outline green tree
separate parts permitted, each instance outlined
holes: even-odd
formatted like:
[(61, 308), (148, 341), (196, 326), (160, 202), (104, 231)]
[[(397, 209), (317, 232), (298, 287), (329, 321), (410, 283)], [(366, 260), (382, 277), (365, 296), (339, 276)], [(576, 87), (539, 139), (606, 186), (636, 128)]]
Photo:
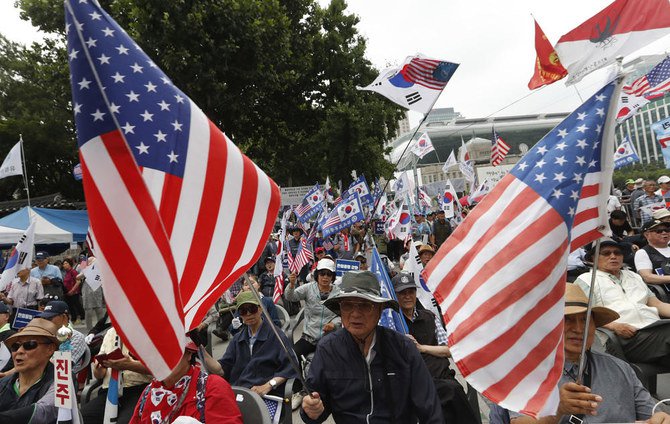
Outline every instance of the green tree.
[[(346, 13), (346, 2), (335, 0), (324, 9), (313, 0), (210, 0), (188, 1), (140, 0), (109, 0), (100, 2), (110, 13), (173, 80), (244, 152), (280, 184), (310, 184), (328, 175), (346, 182), (352, 170), (365, 173), (369, 179), (377, 175), (390, 176), (393, 167), (383, 159), (383, 141), (392, 138), (401, 115), (398, 107), (377, 95), (356, 90), (356, 85), (367, 85), (378, 73), (365, 58), (365, 41), (356, 31), (357, 17)], [(63, 14), (54, 3), (40, 0), (20, 0), (19, 4), (27, 18), (44, 31), (53, 33), (56, 40), (63, 40)], [(59, 57), (61, 73), (67, 69), (63, 46), (54, 42), (50, 54)], [(71, 117), (60, 121), (72, 141)], [(69, 91), (59, 87), (63, 104), (69, 102)]]

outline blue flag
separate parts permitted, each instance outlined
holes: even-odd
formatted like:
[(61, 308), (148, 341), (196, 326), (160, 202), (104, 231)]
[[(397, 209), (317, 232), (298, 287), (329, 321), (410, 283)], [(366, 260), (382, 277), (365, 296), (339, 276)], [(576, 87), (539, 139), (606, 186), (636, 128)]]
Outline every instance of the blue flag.
[[(370, 269), (377, 277), (380, 283), (381, 289), (381, 296), (391, 299), (397, 300), (393, 286), (389, 276), (376, 248), (373, 248)], [(404, 319), (401, 315), (390, 308), (388, 308), (383, 310), (379, 323), (380, 325), (402, 333), (407, 334), (408, 330)]]
[(364, 175), (362, 175), (352, 182), (347, 190), (342, 197), (344, 199), (348, 199), (353, 194), (357, 193), (360, 198), (361, 206), (372, 205), (374, 201), (371, 193), (369, 189)]
[(355, 222), (362, 221), (365, 219), (359, 197), (357, 193), (354, 193), (354, 195), (342, 201), (338, 205), (328, 216), (326, 220), (322, 224), (321, 228), (323, 237), (327, 237), (343, 229), (352, 226)]

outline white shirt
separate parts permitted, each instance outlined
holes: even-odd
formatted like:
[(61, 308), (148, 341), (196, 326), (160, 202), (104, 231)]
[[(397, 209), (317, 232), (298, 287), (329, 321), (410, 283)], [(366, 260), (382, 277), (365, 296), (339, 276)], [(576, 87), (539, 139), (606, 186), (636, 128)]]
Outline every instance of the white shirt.
[[(636, 253), (634, 258), (635, 266), (637, 270), (651, 270), (655, 272), (651, 261), (647, 252), (643, 249), (639, 249)], [(670, 258), (670, 247), (660, 248), (653, 247), (666, 258)]]
[[(629, 324), (639, 329), (660, 320), (657, 308), (647, 306), (648, 299), (654, 295), (647, 286), (639, 275), (629, 270), (622, 270), (620, 275), (621, 281), (611, 274), (601, 271), (597, 271), (593, 296), (593, 305), (606, 307), (618, 312), (621, 317), (614, 322)], [(591, 279), (591, 271), (579, 276), (575, 282), (588, 296)]]

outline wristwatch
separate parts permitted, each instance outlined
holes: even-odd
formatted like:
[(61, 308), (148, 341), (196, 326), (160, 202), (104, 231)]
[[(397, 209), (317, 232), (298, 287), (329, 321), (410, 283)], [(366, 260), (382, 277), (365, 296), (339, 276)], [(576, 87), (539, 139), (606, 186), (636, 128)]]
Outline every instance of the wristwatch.
[(272, 389), (275, 389), (277, 386), (277, 382), (274, 378), (270, 380), (268, 384), (270, 385)]

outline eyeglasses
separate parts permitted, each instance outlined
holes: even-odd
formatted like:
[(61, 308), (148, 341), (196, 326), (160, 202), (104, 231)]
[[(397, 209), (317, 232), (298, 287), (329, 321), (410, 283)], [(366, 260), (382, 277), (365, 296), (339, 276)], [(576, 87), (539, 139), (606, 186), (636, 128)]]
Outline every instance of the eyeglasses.
[(606, 257), (610, 256), (613, 254), (616, 256), (623, 256), (623, 252), (619, 250), (607, 250), (603, 251), (600, 251), (599, 255)]
[(30, 340), (22, 343), (18, 342), (12, 344), (10, 347), (11, 352), (17, 352), (22, 346), (25, 351), (30, 351), (35, 349), (41, 344), (51, 344), (51, 342), (39, 342), (36, 340)]
[(253, 314), (257, 313), (259, 309), (257, 305), (250, 304), (246, 304), (238, 308), (238, 311), (240, 315), (241, 316), (249, 314)]
[(650, 230), (653, 232), (657, 234), (666, 233), (670, 233), (670, 228), (660, 228), (662, 229), (658, 229)]
[(374, 304), (370, 302), (360, 302), (344, 301), (340, 301), (340, 309), (342, 313), (350, 313), (356, 310), (364, 314), (370, 314), (374, 308)]

